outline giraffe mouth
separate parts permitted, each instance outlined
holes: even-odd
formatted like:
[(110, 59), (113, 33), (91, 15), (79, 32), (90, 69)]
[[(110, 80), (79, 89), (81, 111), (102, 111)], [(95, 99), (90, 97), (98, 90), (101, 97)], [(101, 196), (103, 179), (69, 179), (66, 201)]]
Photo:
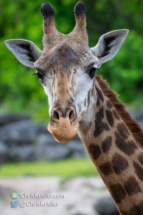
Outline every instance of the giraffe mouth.
[(74, 138), (77, 134), (79, 126), (79, 124), (77, 120), (73, 120), (75, 121), (71, 123), (73, 124), (71, 124), (68, 118), (62, 118), (59, 123), (57, 123), (50, 121), (47, 127), (49, 131), (55, 139), (57, 141), (63, 143), (65, 143), (69, 141)]

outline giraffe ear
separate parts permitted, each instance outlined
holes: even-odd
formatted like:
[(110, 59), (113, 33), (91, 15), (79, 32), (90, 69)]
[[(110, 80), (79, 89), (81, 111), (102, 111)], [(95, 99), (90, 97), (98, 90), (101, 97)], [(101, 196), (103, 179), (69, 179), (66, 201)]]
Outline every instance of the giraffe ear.
[(117, 54), (126, 38), (128, 34), (129, 30), (125, 29), (120, 30), (112, 31), (103, 35), (99, 38), (98, 44), (94, 47), (90, 49), (93, 55), (94, 55), (99, 59), (101, 64), (102, 64), (110, 60)]
[(19, 62), (28, 67), (33, 67), (35, 61), (41, 56), (42, 52), (33, 42), (25, 40), (19, 39), (13, 39), (11, 40), (7, 40), (4, 42), (6, 46), (15, 56), (18, 60)]

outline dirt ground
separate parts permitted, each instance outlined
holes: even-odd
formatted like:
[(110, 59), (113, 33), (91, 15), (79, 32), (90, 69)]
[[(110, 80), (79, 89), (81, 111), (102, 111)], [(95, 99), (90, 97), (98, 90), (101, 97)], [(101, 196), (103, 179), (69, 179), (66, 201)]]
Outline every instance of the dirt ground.
[[(104, 183), (100, 177), (88, 177), (90, 178), (79, 177), (70, 179), (59, 177), (19, 177), (17, 178), (4, 178), (0, 179), (0, 214), (3, 215), (79, 215), (77, 214), (84, 215), (94, 215), (96, 214), (93, 208), (94, 203), (101, 198), (109, 195), (109, 193), (105, 187)], [(19, 194), (18, 200), (20, 204), (15, 208), (11, 208), (11, 201), (17, 201), (10, 198), (10, 193), (16, 190)]]

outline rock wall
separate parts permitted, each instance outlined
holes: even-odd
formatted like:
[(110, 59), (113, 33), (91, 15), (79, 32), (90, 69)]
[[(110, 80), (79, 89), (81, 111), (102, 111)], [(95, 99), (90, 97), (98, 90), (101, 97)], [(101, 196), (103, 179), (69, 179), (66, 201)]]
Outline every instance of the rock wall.
[(0, 114), (0, 162), (4, 162), (11, 161), (15, 162), (24, 161), (48, 160), (50, 161), (63, 159), (66, 158), (73, 158), (86, 157), (88, 156), (85, 150), (83, 145), (78, 137), (75, 138), (69, 142), (64, 144), (56, 142), (52, 136), (47, 130), (47, 126), (43, 124), (34, 123), (30, 118), (31, 117), (27, 115), (9, 114)]
[[(0, 116), (0, 163), (3, 162), (11, 161), (15, 162), (24, 161), (49, 160), (49, 161), (58, 160), (66, 158), (71, 158), (88, 157), (83, 145), (77, 135), (74, 139), (67, 143), (63, 144), (56, 142), (49, 132), (47, 130), (47, 125), (32, 122), (29, 115), (21, 114), (5, 114), (1, 113)], [(143, 108), (139, 111), (130, 111), (133, 116), (143, 125)]]

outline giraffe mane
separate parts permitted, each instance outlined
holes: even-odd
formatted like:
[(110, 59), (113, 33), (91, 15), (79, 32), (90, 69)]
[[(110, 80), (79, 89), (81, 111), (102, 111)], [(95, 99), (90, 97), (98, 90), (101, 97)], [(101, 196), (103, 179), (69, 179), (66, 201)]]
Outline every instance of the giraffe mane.
[(101, 76), (97, 75), (96, 74), (96, 79), (98, 82), (101, 88), (110, 101), (113, 105), (120, 116), (128, 127), (128, 128), (135, 138), (143, 148), (143, 130), (140, 124), (134, 120), (130, 114), (126, 111), (126, 106), (119, 101), (118, 98), (118, 94), (112, 90), (110, 88), (109, 90), (109, 85), (107, 83)]

